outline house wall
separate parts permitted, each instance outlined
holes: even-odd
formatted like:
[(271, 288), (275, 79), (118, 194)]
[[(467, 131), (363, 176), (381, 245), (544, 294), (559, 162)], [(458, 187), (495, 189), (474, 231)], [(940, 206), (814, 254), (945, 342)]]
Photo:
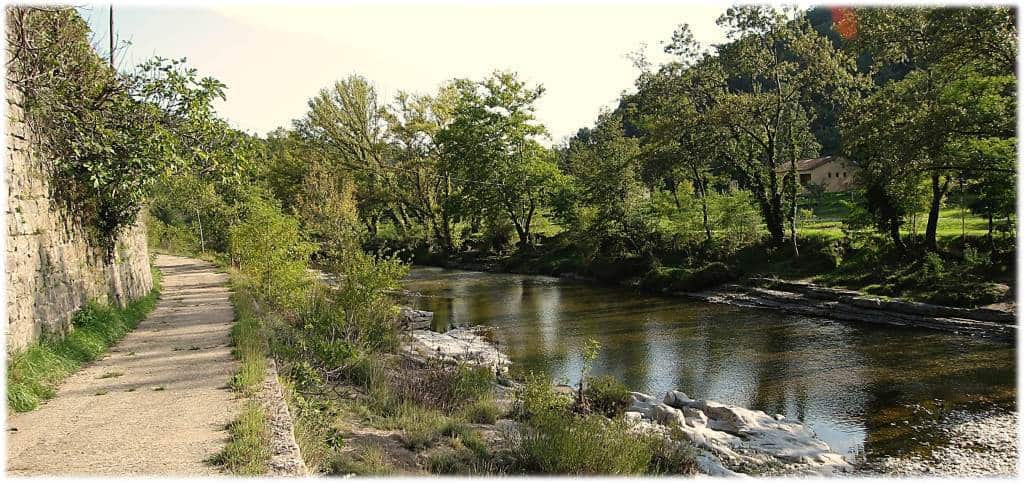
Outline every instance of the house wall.
[(851, 189), (854, 183), (855, 169), (857, 168), (844, 159), (840, 158), (824, 164), (810, 170), (811, 178), (810, 183), (823, 186), (827, 192), (845, 191)]

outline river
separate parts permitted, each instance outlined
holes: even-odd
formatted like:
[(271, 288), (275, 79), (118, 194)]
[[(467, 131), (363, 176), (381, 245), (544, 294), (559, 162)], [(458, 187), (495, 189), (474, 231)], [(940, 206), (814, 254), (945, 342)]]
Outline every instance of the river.
[(435, 329), (481, 324), (493, 327), (497, 340), (518, 371), (543, 371), (561, 383), (576, 384), (582, 364), (581, 348), (588, 339), (596, 339), (603, 347), (592, 371), (596, 374), (612, 374), (636, 390), (657, 395), (676, 388), (695, 398), (714, 400), (797, 418), (805, 423), (837, 451), (860, 461), (882, 457), (925, 454), (948, 443), (939, 420), (950, 412), (1016, 411), (1015, 344), (929, 330), (849, 323), (665, 297), (643, 295), (622, 287), (606, 287), (549, 277), (415, 267), (403, 285), (419, 295), (406, 300), (411, 306), (435, 312)]

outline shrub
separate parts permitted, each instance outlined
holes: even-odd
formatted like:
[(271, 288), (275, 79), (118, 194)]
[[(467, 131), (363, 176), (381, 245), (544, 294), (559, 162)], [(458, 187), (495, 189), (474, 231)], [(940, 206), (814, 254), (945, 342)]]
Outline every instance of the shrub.
[(612, 418), (619, 416), (630, 406), (632, 399), (629, 388), (611, 375), (603, 375), (588, 379), (585, 394), (591, 410)]
[(389, 373), (389, 381), (390, 391), (402, 401), (413, 402), (434, 409), (450, 413), (470, 402), (489, 394), (493, 387), (494, 377), (489, 368), (431, 360), (424, 364), (408, 359), (402, 359), (398, 367)]
[(250, 278), (261, 300), (283, 308), (292, 309), (298, 307), (304, 298), (304, 291), (308, 284), (307, 264), (309, 256), (315, 249), (315, 245), (302, 241), (297, 220), (282, 213), (276, 204), (254, 195), (247, 200), (243, 221), (231, 227), (229, 236), (231, 257), (238, 265), (242, 272)]
[(484, 397), (473, 402), (466, 406), (463, 413), (468, 421), (472, 423), (483, 424), (494, 424), (497, 419), (501, 416), (502, 410), (491, 397)]
[(523, 385), (516, 389), (512, 411), (513, 416), (520, 420), (529, 420), (535, 416), (551, 413), (568, 413), (573, 403), (573, 398), (567, 395), (556, 392), (553, 387), (550, 380), (545, 375), (531, 372), (525, 376)]
[(654, 454), (648, 441), (631, 432), (627, 423), (621, 420), (610, 420), (600, 415), (568, 415), (557, 412), (538, 413), (512, 437), (512, 451), (519, 469), (528, 473), (620, 475), (640, 474), (646, 471)]

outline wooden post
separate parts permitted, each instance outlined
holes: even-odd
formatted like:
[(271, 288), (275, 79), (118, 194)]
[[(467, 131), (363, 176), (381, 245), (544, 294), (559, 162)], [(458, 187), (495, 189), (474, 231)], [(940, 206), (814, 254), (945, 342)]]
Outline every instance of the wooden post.
[(115, 68), (114, 52), (115, 48), (114, 29), (114, 20), (113, 5), (111, 4), (109, 8), (109, 60), (111, 68)]

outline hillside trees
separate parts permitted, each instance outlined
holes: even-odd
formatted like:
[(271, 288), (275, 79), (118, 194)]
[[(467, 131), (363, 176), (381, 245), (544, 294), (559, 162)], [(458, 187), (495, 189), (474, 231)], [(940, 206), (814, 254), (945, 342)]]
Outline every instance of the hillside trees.
[(784, 183), (786, 172), (795, 169), (795, 161), (817, 156), (820, 148), (812, 128), (823, 102), (837, 107), (848, 101), (849, 91), (858, 81), (853, 60), (813, 29), (803, 16), (794, 16), (790, 11), (764, 7), (733, 7), (717, 20), (728, 32), (729, 41), (710, 53), (694, 40), (688, 26), (682, 25), (665, 48), (678, 59), (664, 66), (637, 86), (648, 101), (640, 107), (648, 162), (660, 167), (652, 171), (691, 180), (702, 204), (706, 242), (712, 239), (706, 204), (711, 168), (732, 178), (754, 196), (773, 247), (783, 246), (786, 220), (790, 221), (790, 239), (796, 249), (795, 216), (796, 182)]
[[(1017, 156), (1009, 147), (1015, 144), (1016, 79), (1015, 75), (1016, 29), (1013, 11), (1003, 8), (966, 8), (962, 9), (886, 8), (887, 9), (856, 9), (857, 37), (850, 42), (851, 48), (868, 52), (873, 56), (872, 73), (897, 65), (908, 71), (907, 75), (882, 82), (844, 120), (846, 150), (864, 163), (864, 177), (869, 193), (876, 193), (872, 209), (879, 224), (889, 226), (891, 237), (898, 247), (903, 245), (897, 228), (905, 214), (906, 185), (922, 178), (929, 184), (931, 193), (924, 244), (926, 249), (936, 251), (939, 211), (954, 179), (960, 177), (985, 178), (985, 173), (997, 172), (1012, 178), (1013, 170), (1006, 168), (1005, 158)], [(899, 186), (893, 185), (894, 174), (899, 176)]]

